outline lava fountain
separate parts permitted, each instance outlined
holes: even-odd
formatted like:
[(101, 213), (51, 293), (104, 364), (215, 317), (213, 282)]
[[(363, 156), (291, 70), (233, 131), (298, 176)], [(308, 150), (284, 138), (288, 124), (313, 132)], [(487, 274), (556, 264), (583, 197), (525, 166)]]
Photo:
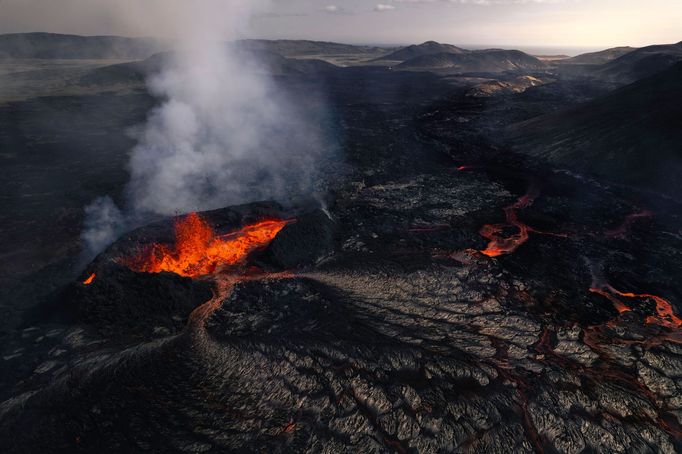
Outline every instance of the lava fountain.
[(158, 273), (165, 271), (188, 277), (197, 277), (217, 273), (223, 269), (242, 264), (250, 253), (268, 245), (281, 230), (292, 221), (288, 220), (265, 220), (245, 226), (233, 232), (223, 235), (217, 235), (207, 222), (196, 213), (191, 213), (183, 218), (177, 220), (175, 226), (175, 244), (171, 246), (163, 244), (155, 243), (147, 247), (135, 257), (120, 259), (119, 262), (138, 272)]

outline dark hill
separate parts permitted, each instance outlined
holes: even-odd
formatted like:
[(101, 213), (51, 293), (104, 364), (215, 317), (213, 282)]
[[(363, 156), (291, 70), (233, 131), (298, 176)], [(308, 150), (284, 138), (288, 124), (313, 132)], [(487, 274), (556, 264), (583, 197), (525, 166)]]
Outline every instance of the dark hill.
[(411, 45), (403, 48), (384, 56), (376, 60), (397, 61), (404, 61), (419, 57), (438, 54), (463, 54), (468, 52), (467, 50), (448, 44), (443, 44), (432, 41), (428, 41), (418, 45)]
[(513, 148), (524, 153), (543, 158), (556, 166), (594, 174), (614, 181), (665, 192), (681, 200), (682, 182), (679, 177), (682, 173), (682, 129), (679, 122), (682, 117), (682, 63), (678, 63), (666, 71), (626, 86), (607, 95), (569, 110), (540, 117), (512, 126), (508, 132)]
[(146, 58), (162, 49), (158, 41), (147, 38), (129, 38), (113, 36), (82, 36), (45, 33), (0, 34), (0, 58), (55, 59), (141, 59)]
[(93, 69), (79, 79), (79, 83), (85, 85), (92, 85), (105, 86), (123, 84), (130, 84), (143, 83), (148, 76), (160, 72), (163, 66), (164, 60), (168, 57), (169, 53), (163, 52), (154, 55), (144, 60), (128, 62), (105, 66)]
[(547, 66), (537, 58), (517, 50), (490, 49), (488, 50), (474, 51), (463, 54), (442, 53), (417, 57), (406, 61), (396, 67), (400, 69), (419, 70), (446, 70), (450, 72), (499, 72), (520, 70), (525, 71), (543, 70)]
[(250, 59), (253, 58), (257, 62), (263, 66), (271, 74), (277, 76), (285, 76), (309, 74), (317, 73), (332, 70), (337, 66), (322, 60), (314, 59), (301, 59), (287, 58), (277, 53), (265, 50), (260, 51), (250, 50), (246, 58)]
[(615, 81), (629, 83), (665, 70), (677, 62), (682, 61), (682, 42), (677, 44), (648, 46), (630, 52), (603, 65), (599, 70), (598, 77), (605, 77)]
[(571, 58), (559, 61), (562, 64), (587, 64), (591, 65), (602, 64), (609, 62), (626, 54), (636, 50), (638, 48), (624, 46), (622, 47), (617, 47), (595, 52), (581, 54)]

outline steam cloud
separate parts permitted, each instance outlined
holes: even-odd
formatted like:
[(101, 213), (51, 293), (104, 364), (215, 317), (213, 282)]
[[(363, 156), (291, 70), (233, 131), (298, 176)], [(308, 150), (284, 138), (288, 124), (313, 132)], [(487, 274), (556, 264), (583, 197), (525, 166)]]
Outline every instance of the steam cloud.
[[(131, 179), (126, 189), (126, 205), (120, 213), (109, 199), (97, 200), (87, 208), (83, 239), (89, 252), (98, 252), (126, 229), (155, 216), (210, 209), (264, 199), (284, 200), (288, 195), (305, 193), (312, 189), (315, 169), (328, 150), (315, 123), (276, 86), (264, 67), (249, 53), (234, 44), (228, 46), (225, 37), (233, 41), (252, 15), (262, 7), (262, 2), (250, 0), (221, 0), (194, 2), (177, 0), (170, 2), (176, 27), (175, 48), (164, 60), (163, 70), (148, 81), (150, 91), (164, 101), (150, 115), (130, 159)], [(164, 13), (168, 14), (168, 3), (163, 2)]]
[(85, 208), (85, 216), (84, 229), (82, 234), (82, 238), (84, 242), (88, 247), (90, 251), (99, 251), (105, 248), (120, 232), (125, 227), (126, 219), (110, 197), (106, 196), (97, 199)]

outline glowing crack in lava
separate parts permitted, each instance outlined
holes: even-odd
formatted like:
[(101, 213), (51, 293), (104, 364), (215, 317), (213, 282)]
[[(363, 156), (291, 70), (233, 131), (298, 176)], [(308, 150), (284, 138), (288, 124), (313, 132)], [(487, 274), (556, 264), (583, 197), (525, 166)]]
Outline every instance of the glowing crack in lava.
[(529, 232), (533, 230), (518, 219), (517, 210), (525, 208), (531, 205), (539, 193), (535, 188), (531, 188), (528, 193), (517, 199), (515, 203), (504, 208), (507, 224), (517, 228), (518, 232), (509, 236), (503, 236), (506, 224), (487, 224), (482, 227), (479, 234), (490, 241), (487, 247), (480, 252), (489, 257), (496, 257), (514, 252), (516, 249), (527, 241), (529, 237)]
[(197, 277), (215, 273), (224, 268), (242, 263), (251, 252), (269, 244), (280, 231), (292, 220), (266, 220), (245, 226), (238, 230), (225, 235), (218, 236), (204, 219), (195, 213), (191, 213), (175, 222), (175, 246), (154, 243), (137, 256), (129, 259), (122, 259), (121, 263), (138, 272), (158, 273), (165, 271), (188, 277)]
[[(523, 209), (529, 207), (540, 194), (539, 189), (532, 182), (527, 193), (520, 197), (511, 205), (504, 208), (506, 224), (486, 224), (480, 229), (479, 234), (490, 241), (488, 246), (480, 252), (489, 257), (497, 257), (502, 255), (511, 254), (523, 244), (528, 241), (530, 232), (540, 234), (566, 238), (568, 235), (561, 233), (554, 233), (546, 232), (534, 229), (520, 221), (518, 218), (517, 210)], [(460, 171), (474, 170), (480, 167), (472, 166), (463, 165), (456, 168)], [(510, 226), (518, 232), (507, 236), (505, 230)]]
[(621, 314), (633, 310), (617, 297), (632, 299), (652, 299), (656, 304), (656, 315), (647, 316), (646, 320), (646, 324), (656, 324), (670, 328), (678, 328), (682, 327), (682, 319), (675, 315), (673, 308), (671, 303), (662, 297), (650, 294), (638, 294), (630, 292), (622, 292), (607, 284), (601, 287), (594, 287), (590, 288), (590, 292), (601, 295), (613, 303), (616, 310)]
[(88, 278), (83, 281), (83, 284), (86, 285), (90, 285), (94, 280), (96, 276), (96, 273), (92, 273)]

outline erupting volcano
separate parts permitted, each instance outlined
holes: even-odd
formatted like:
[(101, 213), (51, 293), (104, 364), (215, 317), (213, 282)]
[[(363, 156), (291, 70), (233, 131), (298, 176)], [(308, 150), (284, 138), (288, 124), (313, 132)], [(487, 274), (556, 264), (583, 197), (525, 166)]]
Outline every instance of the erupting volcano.
[[(514, 50), (467, 50), (431, 41), (401, 49), (312, 41), (245, 39), (246, 11), (269, 13), (268, 2), (174, 0), (172, 12), (198, 13), (197, 25), (167, 14), (147, 14), (169, 37), (149, 40), (149, 57), (136, 40), (37, 33), (0, 35), (0, 163), (4, 171), (0, 282), (0, 453), (124, 452), (327, 452), (682, 453), (682, 179), (682, 129), (673, 119), (682, 117), (682, 61), (672, 71), (624, 86), (616, 73), (639, 74), (640, 62), (626, 70), (628, 55), (616, 49), (581, 57), (536, 57)], [(670, 61), (644, 49), (643, 69)], [(408, 0), (395, 0), (397, 14), (409, 14)], [(682, 45), (663, 46), (682, 60)], [(538, 3), (542, 1), (493, 0), (484, 3)]]
[(121, 263), (138, 272), (158, 273), (165, 271), (188, 277), (197, 277), (215, 273), (224, 268), (240, 264), (252, 252), (267, 245), (291, 221), (283, 220), (264, 220), (241, 228), (225, 235), (217, 235), (207, 222), (194, 212), (178, 220), (175, 225), (175, 246), (155, 243), (147, 247), (135, 257), (122, 259)]

